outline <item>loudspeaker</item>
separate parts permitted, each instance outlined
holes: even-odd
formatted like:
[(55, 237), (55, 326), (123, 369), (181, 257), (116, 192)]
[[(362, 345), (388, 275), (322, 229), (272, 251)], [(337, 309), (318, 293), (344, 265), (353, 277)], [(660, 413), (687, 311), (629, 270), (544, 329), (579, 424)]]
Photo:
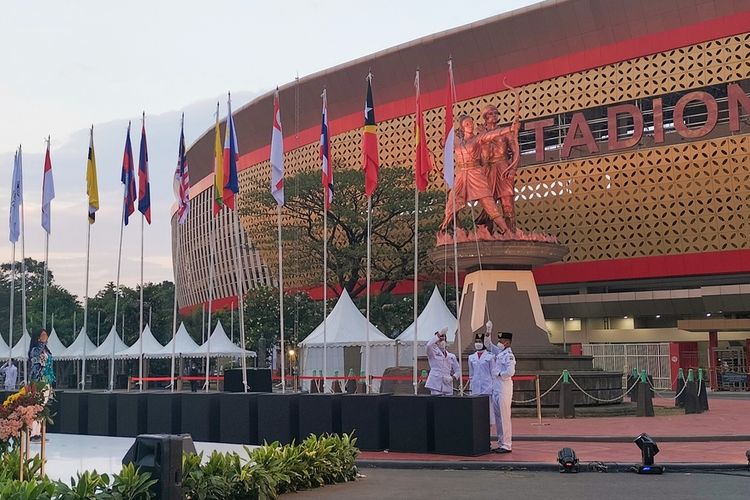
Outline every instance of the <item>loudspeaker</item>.
[(258, 439), (260, 443), (278, 441), (282, 444), (288, 444), (298, 439), (298, 408), (299, 394), (292, 394), (264, 393), (257, 396), (258, 407)]
[(353, 432), (357, 440), (356, 444), (359, 449), (367, 451), (380, 451), (388, 448), (389, 425), (388, 418), (388, 404), (391, 394), (346, 394), (341, 399), (341, 429), (344, 434)]
[(88, 427), (86, 435), (115, 436), (116, 424), (116, 404), (115, 395), (111, 393), (95, 393), (88, 393), (87, 418)]
[(47, 427), (47, 432), (54, 433), (59, 433), (61, 428), (61, 419), (62, 417), (60, 409), (60, 399), (65, 391), (59, 390), (54, 390), (52, 396), (47, 403), (52, 421)]
[(219, 441), (223, 443), (245, 444), (260, 445), (258, 438), (258, 393), (219, 393)]
[(165, 433), (170, 434), (179, 433), (181, 422), (180, 416), (181, 410), (180, 397), (181, 393), (146, 393), (147, 408), (146, 413), (146, 428), (148, 433), (153, 434)]
[[(272, 393), (272, 388), (271, 369), (258, 368), (252, 369), (248, 368), (246, 371), (247, 375), (248, 392), (259, 392)], [(242, 369), (229, 369), (224, 371), (224, 392), (244, 392), (242, 381)]]
[(391, 397), (389, 401), (389, 449), (392, 451), (422, 453), (428, 453), (434, 451), (433, 406), (433, 400), (443, 396), (407, 395), (398, 394)]
[(433, 398), (434, 438), (434, 453), (465, 456), (473, 456), (487, 454), (490, 450), (489, 395), (477, 395), (475, 396), (438, 396)]
[(323, 434), (341, 433), (341, 404), (342, 396), (339, 394), (301, 394), (299, 397), (298, 409), (299, 419), (298, 434), (300, 441), (312, 434), (319, 436)]
[(219, 419), (219, 410), (218, 393), (193, 392), (181, 394), (181, 433), (189, 433), (195, 441), (215, 442), (219, 440), (219, 427), (216, 425)]
[(116, 416), (115, 435), (119, 437), (135, 437), (146, 432), (147, 426), (147, 411), (146, 394), (135, 392), (125, 392), (121, 393), (115, 393), (116, 409)]
[(88, 430), (88, 397), (89, 393), (80, 391), (66, 391), (60, 395), (60, 416), (61, 414), (60, 432), (68, 434), (85, 434)]
[(183, 498), (182, 489), (182, 453), (197, 453), (190, 435), (144, 434), (137, 437), (135, 442), (125, 455), (122, 461), (123, 466), (132, 463), (143, 472), (150, 472), (152, 479), (158, 480), (152, 490), (156, 495), (156, 499), (165, 500), (179, 500)]

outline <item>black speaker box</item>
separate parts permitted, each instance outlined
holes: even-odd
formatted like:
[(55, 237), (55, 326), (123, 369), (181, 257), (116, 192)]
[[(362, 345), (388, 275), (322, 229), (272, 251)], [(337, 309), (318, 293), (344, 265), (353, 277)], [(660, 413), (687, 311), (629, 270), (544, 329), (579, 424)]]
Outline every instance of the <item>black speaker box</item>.
[(116, 402), (114, 393), (104, 392), (92, 392), (88, 394), (87, 419), (88, 426), (86, 434), (90, 435), (109, 436), (116, 436)]
[(47, 432), (58, 433), (60, 432), (62, 415), (60, 409), (60, 399), (64, 391), (60, 390), (55, 390), (53, 393), (53, 397), (48, 401), (48, 405), (52, 422), (48, 424), (47, 428)]
[(298, 409), (299, 419), (298, 434), (300, 441), (312, 434), (319, 436), (323, 434), (341, 433), (341, 404), (342, 396), (339, 394), (301, 394), (299, 397)]
[(121, 437), (135, 437), (146, 432), (147, 424), (147, 409), (146, 394), (138, 392), (125, 392), (121, 393), (115, 393), (116, 409), (116, 418), (115, 435)]
[(146, 393), (146, 400), (147, 405), (146, 416), (146, 429), (149, 434), (158, 434), (162, 433), (171, 434), (179, 433), (181, 423), (180, 412), (181, 414), (180, 393)]
[(378, 451), (387, 449), (389, 445), (388, 440), (389, 432), (388, 404), (391, 394), (346, 394), (341, 399), (341, 429), (344, 434), (353, 432), (357, 440), (356, 444), (359, 449), (367, 451)]
[(278, 441), (282, 444), (287, 444), (298, 440), (298, 410), (299, 394), (292, 394), (264, 393), (257, 396), (258, 411), (258, 439), (260, 443)]
[(59, 405), (60, 409), (59, 413), (61, 417), (60, 428), (59, 432), (69, 434), (85, 434), (88, 430), (88, 397), (89, 393), (80, 391), (66, 391), (60, 394)]
[[(272, 388), (271, 369), (256, 368), (254, 369), (248, 368), (247, 371), (248, 392), (259, 392), (272, 393)], [(244, 392), (242, 381), (242, 369), (229, 369), (224, 371), (224, 392)]]
[(155, 499), (166, 500), (179, 500), (183, 498), (182, 485), (182, 453), (195, 453), (195, 448), (189, 435), (148, 434), (138, 435), (135, 442), (128, 451), (122, 461), (123, 465), (132, 463), (143, 472), (149, 472), (152, 479), (157, 479), (157, 483), (151, 488), (156, 495)]
[(191, 435), (194, 441), (213, 442), (219, 441), (219, 393), (203, 392), (199, 392), (193, 393), (181, 393), (181, 433), (187, 433)]
[(394, 451), (420, 453), (428, 453), (434, 451), (433, 408), (433, 401), (438, 397), (426, 395), (403, 395), (399, 394), (391, 397), (389, 401), (389, 450)]
[(219, 441), (223, 443), (246, 444), (259, 444), (258, 435), (258, 393), (219, 393)]
[(478, 395), (474, 396), (439, 396), (433, 398), (434, 438), (434, 452), (442, 454), (469, 456), (475, 456), (489, 453), (490, 447), (489, 397), (485, 395)]

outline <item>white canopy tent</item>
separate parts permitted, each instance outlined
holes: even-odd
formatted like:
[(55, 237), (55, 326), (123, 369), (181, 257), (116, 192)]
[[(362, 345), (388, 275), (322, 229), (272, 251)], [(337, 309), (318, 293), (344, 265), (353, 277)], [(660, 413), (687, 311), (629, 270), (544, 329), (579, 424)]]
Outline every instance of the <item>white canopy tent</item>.
[(194, 353), (198, 350), (199, 346), (190, 336), (183, 322), (181, 324), (174, 338), (158, 351), (148, 355), (145, 357), (152, 358), (170, 358), (172, 355), (173, 343), (174, 345), (174, 353), (176, 357), (195, 357)]
[[(457, 319), (448, 308), (443, 299), (436, 285), (432, 294), (424, 309), (418, 317), (417, 333), (418, 355), (424, 355), (424, 347), (434, 334), (443, 328), (447, 328), (447, 344), (453, 344), (457, 329)], [(398, 345), (398, 356), (399, 366), (413, 366), (414, 321), (397, 337)]]
[[(355, 305), (345, 289), (326, 319), (326, 361), (327, 376), (334, 376), (336, 371), (341, 376), (347, 375), (344, 371), (344, 348), (360, 348), (361, 370), (365, 369), (365, 349), (367, 341), (368, 322), (366, 318)], [(386, 368), (395, 364), (395, 341), (389, 338), (373, 325), (369, 323), (370, 361), (370, 375), (381, 376)], [(313, 370), (320, 372), (323, 368), (324, 342), (323, 323), (322, 323), (300, 343), (302, 371), (302, 376), (313, 376)], [(379, 380), (375, 380), (372, 385), (374, 391), (379, 390)], [(329, 382), (326, 389), (330, 389), (331, 383)]]
[(31, 338), (27, 331), (25, 331), (21, 338), (18, 339), (12, 350), (12, 358), (18, 360), (24, 360), (28, 359), (28, 354)]
[(85, 350), (86, 358), (89, 359), (90, 355), (96, 350), (96, 346), (85, 333), (82, 327), (79, 334), (70, 345), (60, 354), (53, 353), (53, 358), (60, 360), (79, 360), (83, 359), (84, 349), (85, 344)]
[[(210, 357), (241, 357), (244, 351), (238, 346), (232, 342), (226, 334), (220, 321), (218, 321), (214, 330), (209, 339), (196, 349), (193, 354), (203, 358), (208, 351), (210, 339)], [(245, 356), (255, 357), (257, 353), (247, 350), (245, 352)]]
[(10, 348), (2, 336), (0, 336), (0, 359), (4, 359), (7, 360), (8, 356), (12, 353)]
[(118, 359), (138, 359), (140, 356), (142, 342), (142, 352), (145, 358), (146, 357), (160, 352), (164, 347), (153, 335), (148, 324), (144, 328), (143, 332), (139, 340), (136, 340), (133, 345), (124, 350), (118, 352), (114, 355)]
[(113, 343), (114, 345), (114, 354), (116, 354), (127, 349), (128, 347), (122, 340), (116, 330), (115, 326), (112, 327), (109, 333), (102, 343), (89, 355), (87, 350), (87, 359), (108, 359), (112, 357), (113, 351)]
[(52, 354), (53, 359), (59, 358), (67, 349), (64, 345), (60, 340), (57, 333), (53, 327), (48, 339), (47, 346), (49, 350)]

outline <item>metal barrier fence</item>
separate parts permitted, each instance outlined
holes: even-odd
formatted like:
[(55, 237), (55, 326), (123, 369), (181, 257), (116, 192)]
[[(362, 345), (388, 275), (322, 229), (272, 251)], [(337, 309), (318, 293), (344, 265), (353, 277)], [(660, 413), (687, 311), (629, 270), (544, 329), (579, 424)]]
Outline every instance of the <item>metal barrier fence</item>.
[(582, 355), (593, 356), (593, 368), (623, 373), (623, 388), (627, 389), (627, 377), (635, 367), (638, 371), (645, 370), (653, 379), (654, 389), (672, 391), (670, 366), (669, 343), (613, 344), (582, 344)]

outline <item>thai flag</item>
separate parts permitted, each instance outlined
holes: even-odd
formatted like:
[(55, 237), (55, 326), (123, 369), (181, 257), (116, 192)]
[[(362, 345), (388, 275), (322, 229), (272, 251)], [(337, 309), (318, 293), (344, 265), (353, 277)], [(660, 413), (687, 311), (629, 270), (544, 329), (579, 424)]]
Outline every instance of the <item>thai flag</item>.
[(124, 224), (128, 226), (129, 217), (135, 210), (134, 205), (137, 194), (136, 193), (133, 158), (130, 136), (130, 122), (127, 131), (125, 148), (123, 157), (121, 177), (121, 181), (124, 186), (124, 197), (123, 202), (124, 220)]
[(234, 126), (231, 108), (231, 97), (228, 100), (228, 114), (225, 138), (223, 160), (223, 169), (225, 182), (223, 192), (223, 204), (233, 211), (235, 207), (235, 196), (239, 191), (237, 170), (238, 152), (238, 147), (235, 127)]
[(148, 159), (147, 144), (145, 128), (145, 119), (142, 127), (141, 136), (139, 158), (139, 181), (138, 204), (138, 210), (142, 213), (145, 218), (147, 223), (151, 224), (150, 189), (148, 167)]
[(281, 123), (278, 87), (274, 95), (274, 111), (270, 158), (271, 170), (271, 193), (279, 206), (284, 206), (284, 171), (283, 156), (284, 152), (283, 145), (283, 135)]
[(184, 224), (188, 216), (190, 207), (189, 188), (189, 171), (184, 138), (184, 114), (183, 117), (183, 123), (181, 126), (181, 131), (179, 143), (179, 149), (177, 165), (174, 176), (174, 182), (173, 186), (178, 205), (178, 224)]
[(327, 91), (324, 90), (322, 96), (322, 119), (320, 143), (320, 154), (322, 165), (322, 181), (324, 192), (324, 210), (328, 211), (333, 199), (333, 176), (332, 167), (330, 159), (330, 142), (328, 124), (327, 101)]
[(49, 137), (45, 157), (43, 178), (42, 197), (42, 215), (41, 224), (45, 231), (49, 234), (51, 233), (51, 202), (55, 197), (55, 192), (50, 154)]

